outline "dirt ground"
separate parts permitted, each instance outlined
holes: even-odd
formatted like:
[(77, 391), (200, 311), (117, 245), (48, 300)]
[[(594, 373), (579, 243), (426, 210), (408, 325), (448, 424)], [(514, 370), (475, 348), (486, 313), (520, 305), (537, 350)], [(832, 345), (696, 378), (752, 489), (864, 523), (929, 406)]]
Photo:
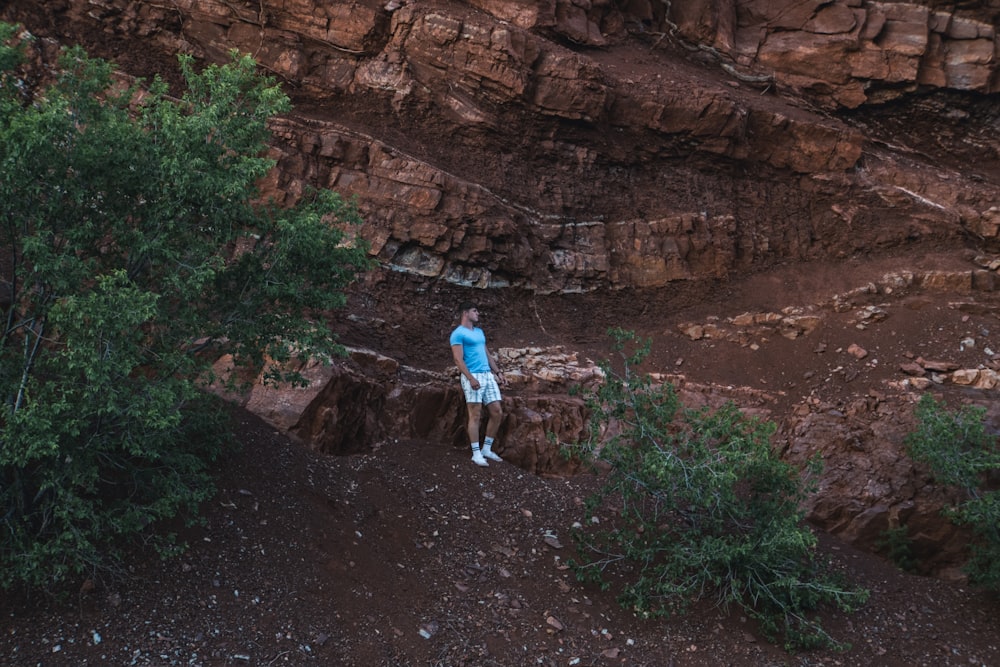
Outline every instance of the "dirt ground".
[(791, 654), (766, 641), (741, 614), (705, 606), (686, 617), (668, 621), (640, 621), (614, 603), (614, 594), (578, 584), (563, 565), (570, 552), (569, 527), (582, 516), (578, 501), (594, 486), (594, 478), (543, 479), (503, 464), (480, 470), (470, 464), (464, 451), (428, 442), (398, 442), (367, 455), (344, 458), (318, 457), (278, 434), (250, 414), (236, 415), (244, 452), (226, 463), (217, 499), (206, 508), (207, 526), (188, 536), (192, 548), (180, 560), (164, 563), (137, 557), (130, 580), (81, 594), (66, 604), (6, 598), (0, 605), (3, 616), (0, 662), (11, 665), (554, 665), (996, 665), (1000, 659), (995, 602), (960, 586), (904, 574), (891, 565), (828, 538), (822, 546), (851, 577), (872, 591), (871, 603), (853, 616), (829, 615), (828, 628), (854, 646), (845, 653), (827, 651)]
[[(837, 312), (829, 306), (830, 299), (881, 281), (885, 275), (936, 272), (969, 272), (980, 267), (983, 254), (970, 246), (945, 247), (936, 242), (902, 248), (880, 255), (860, 255), (844, 260), (788, 263), (757, 274), (726, 281), (678, 282), (661, 289), (542, 295), (511, 290), (469, 291), (438, 283), (428, 288), (419, 280), (391, 272), (371, 276), (357, 291), (337, 326), (341, 340), (347, 344), (373, 348), (408, 365), (443, 372), (452, 366), (449, 348), (442, 343), (455, 325), (454, 307), (466, 298), (478, 303), (491, 348), (562, 346), (594, 361), (610, 357), (608, 328), (621, 327), (653, 341), (647, 371), (682, 374), (697, 383), (754, 388), (768, 392), (773, 400), (773, 414), (777, 417), (808, 396), (840, 406), (871, 391), (883, 391), (886, 381), (901, 380), (900, 364), (913, 358), (946, 359), (972, 369), (986, 361), (985, 350), (1000, 350), (1000, 331), (995, 310), (1000, 300), (990, 291), (906, 288), (887, 296), (881, 293), (852, 297), (853, 307)], [(741, 342), (716, 339), (692, 340), (681, 328), (682, 323), (719, 323), (743, 313), (780, 312), (787, 308), (815, 309), (823, 315), (821, 327), (805, 336), (791, 340), (776, 334), (756, 334)], [(866, 305), (880, 307), (886, 314), (884, 321), (859, 326), (858, 312)], [(859, 361), (846, 352), (853, 343), (869, 351), (869, 356)], [(976, 347), (962, 347), (961, 340), (974, 337)]]
[[(593, 476), (546, 479), (504, 464), (475, 468), (465, 451), (440, 442), (391, 441), (365, 454), (337, 458), (315, 454), (249, 414), (236, 410), (234, 426), (243, 450), (220, 466), (217, 497), (205, 507), (206, 526), (184, 534), (191, 548), (178, 560), (164, 562), (139, 551), (129, 563), (129, 578), (94, 585), (85, 581), (68, 601), (6, 594), (0, 599), (0, 665), (24, 666), (137, 665), (522, 666), (736, 666), (817, 665), (944, 666), (1000, 665), (999, 600), (956, 583), (906, 574), (887, 561), (821, 534), (821, 548), (851, 579), (871, 590), (870, 603), (852, 616), (828, 611), (825, 626), (851, 649), (792, 654), (769, 642), (739, 612), (702, 605), (687, 616), (666, 621), (641, 621), (616, 605), (615, 593), (576, 583), (564, 562), (572, 556), (571, 525), (584, 517), (580, 501), (597, 486)], [(699, 383), (765, 389), (775, 398), (770, 408), (776, 418), (810, 395), (836, 407), (900, 379), (900, 363), (917, 356), (977, 366), (988, 349), (1000, 351), (999, 293), (902, 290), (889, 299), (871, 298), (889, 314), (881, 323), (859, 329), (854, 310), (828, 313), (821, 328), (806, 337), (757, 336), (752, 345), (685, 337), (678, 325), (818, 303), (896, 271), (970, 270), (976, 248), (915, 244), (874, 255), (860, 254), (835, 261), (779, 265), (759, 274), (715, 282), (681, 282), (662, 289), (543, 296), (511, 290), (473, 293), (392, 273), (373, 274), (354, 293), (337, 328), (343, 342), (372, 348), (411, 366), (441, 371), (451, 363), (447, 340), (455, 304), (469, 297), (479, 301), (491, 347), (562, 346), (595, 360), (608, 355), (607, 328), (618, 325), (654, 339), (648, 370), (679, 372)], [(133, 63), (133, 70), (144, 74), (145, 51), (94, 33), (88, 46), (93, 53)], [(870, 351), (863, 361), (846, 353), (853, 343)], [(975, 348), (960, 344), (972, 336)]]
[[(927, 665), (1000, 665), (996, 598), (955, 583), (907, 574), (883, 559), (821, 534), (821, 548), (851, 579), (871, 590), (871, 601), (855, 615), (826, 612), (826, 628), (852, 648), (792, 654), (767, 641), (740, 612), (701, 605), (688, 616), (665, 621), (641, 621), (617, 605), (614, 593), (577, 583), (564, 563), (572, 556), (571, 525), (584, 517), (580, 501), (598, 484), (595, 477), (543, 478), (502, 463), (482, 469), (472, 465), (465, 450), (437, 442), (391, 441), (364, 455), (324, 457), (281, 435), (249, 413), (234, 412), (241, 451), (221, 466), (218, 497), (205, 507), (207, 526), (185, 535), (191, 549), (179, 560), (162, 563), (147, 554), (135, 554), (129, 578), (91, 588), (86, 584), (68, 603), (6, 595), (1, 603), (0, 663), (14, 665), (533, 665)], [(490, 293), (483, 304), (487, 330), (503, 345), (561, 343), (597, 354), (607, 325), (635, 323), (637, 330), (655, 336), (653, 364), (680, 366), (700, 380), (765, 387), (781, 383), (788, 396), (818, 390), (835, 402), (884, 385), (907, 349), (931, 358), (953, 357), (963, 335), (999, 349), (991, 292), (961, 298), (979, 300), (981, 316), (954, 307), (960, 295), (910, 291), (885, 304), (891, 314), (877, 334), (831, 318), (814, 336), (751, 347), (689, 340), (673, 332), (678, 322), (813, 301), (886, 271), (924, 263), (941, 268), (969, 266), (962, 249), (939, 250), (830, 266), (801, 265), (692, 293), (609, 294), (524, 300), (512, 294)], [(403, 276), (383, 276), (355, 294), (353, 307), (383, 316), (344, 333), (346, 343), (356, 336), (408, 363), (431, 367), (448, 364), (442, 334), (451, 324), (443, 312), (461, 292), (414, 293)], [(846, 379), (809, 386), (808, 371), (843, 362), (832, 357), (851, 340), (879, 349), (884, 362)], [(816, 353), (819, 340), (829, 345), (829, 353)], [(389, 335), (404, 324), (409, 336)]]

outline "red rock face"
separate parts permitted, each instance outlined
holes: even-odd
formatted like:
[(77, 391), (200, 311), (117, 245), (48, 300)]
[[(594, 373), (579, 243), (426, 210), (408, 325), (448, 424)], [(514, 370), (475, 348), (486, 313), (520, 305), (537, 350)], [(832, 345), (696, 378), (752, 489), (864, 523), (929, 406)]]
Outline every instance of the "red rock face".
[[(348, 364), (304, 369), (312, 383), (307, 390), (254, 390), (245, 404), (277, 426), (330, 453), (350, 453), (403, 438), (464, 443), (464, 409), (447, 365), (448, 301), (473, 291), (518, 325), (503, 348), (523, 351), (536, 338), (589, 345), (611, 325), (633, 325), (661, 338), (672, 357), (655, 370), (694, 369), (692, 355), (725, 356), (734, 379), (686, 371), (686, 400), (705, 404), (728, 397), (779, 422), (790, 461), (821, 452), (831, 463), (809, 513), (816, 523), (866, 546), (901, 519), (918, 528), (922, 547), (950, 542), (948, 526), (934, 517), (944, 498), (906, 462), (900, 445), (910, 402), (871, 399), (857, 384), (836, 400), (793, 400), (782, 392), (742, 391), (754, 362), (722, 351), (725, 345), (754, 353), (779, 339), (824, 353), (831, 320), (854, 306), (873, 308), (856, 326), (879, 326), (880, 301), (923, 289), (960, 296), (993, 292), (997, 266), (982, 264), (975, 270), (896, 274), (896, 282), (852, 284), (858, 291), (804, 301), (770, 302), (798, 292), (769, 288), (731, 304), (709, 291), (773, 269), (922, 248), (956, 248), (968, 238), (981, 251), (993, 250), (1000, 228), (995, 109), (997, 41), (993, 9), (950, 9), (912, 3), (694, 0), (684, 2), (551, 0), (323, 1), (177, 0), (166, 4), (123, 0), (7, 0), (0, 12), (43, 38), (38, 64), (52, 62), (55, 44), (81, 42), (92, 54), (115, 60), (127, 75), (176, 77), (177, 52), (221, 62), (232, 47), (250, 53), (285, 84), (296, 110), (273, 122), (276, 169), (264, 191), (290, 203), (308, 186), (329, 187), (356, 198), (365, 221), (361, 231), (382, 267), (351, 303), (367, 323), (346, 336), (358, 350)], [(579, 368), (546, 349), (543, 366), (563, 364), (564, 375), (536, 368), (506, 398), (501, 454), (517, 465), (541, 474), (573, 472), (547, 440), (579, 437), (587, 417), (565, 388)], [(961, 369), (940, 352), (945, 369), (881, 352), (903, 394), (941, 382), (987, 390), (996, 384), (995, 374), (973, 366)], [(702, 320), (676, 312), (710, 300), (731, 317)], [(844, 364), (873, 369), (878, 341), (866, 341)], [(595, 307), (565, 305), (589, 294), (609, 294)], [(838, 367), (827, 376), (850, 382), (856, 378)], [(795, 356), (775, 354), (772, 366), (779, 370)], [(795, 280), (819, 282), (806, 267)], [(528, 369), (526, 357), (511, 358), (511, 366)], [(536, 297), (560, 314), (538, 311)], [(405, 334), (386, 323), (390, 310)]]
[[(362, 231), (380, 261), (398, 271), (470, 287), (516, 286), (545, 291), (662, 286), (677, 280), (724, 277), (779, 261), (855, 251), (860, 246), (856, 228), (875, 223), (889, 200), (897, 215), (919, 219), (921, 236), (954, 236), (965, 228), (996, 235), (988, 213), (996, 188), (964, 184), (960, 195), (951, 183), (908, 166), (899, 153), (868, 148), (878, 137), (837, 111), (904, 95), (922, 85), (986, 92), (993, 91), (995, 34), (986, 12), (957, 14), (901, 3), (685, 3), (668, 17), (661, 3), (479, 2), (294, 2), (273, 7), (213, 0), (186, 0), (166, 6), (120, 0), (92, 3), (72, 1), (47, 5), (14, 0), (4, 16), (85, 39), (97, 54), (115, 57), (136, 75), (166, 70), (177, 51), (220, 61), (231, 47), (254, 54), (265, 68), (284, 79), (299, 105), (294, 115), (275, 122), (275, 151), (281, 165), (269, 192), (290, 200), (307, 185), (329, 186), (358, 197), (367, 223)], [(915, 233), (913, 226), (882, 231), (879, 243), (900, 243)], [(120, 45), (141, 39), (142, 55)]]

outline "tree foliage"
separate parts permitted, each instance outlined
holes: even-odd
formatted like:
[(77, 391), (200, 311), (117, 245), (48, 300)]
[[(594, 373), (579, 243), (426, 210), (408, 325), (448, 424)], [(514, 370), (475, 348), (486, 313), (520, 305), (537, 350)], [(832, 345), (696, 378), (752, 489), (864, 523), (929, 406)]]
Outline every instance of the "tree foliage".
[(202, 389), (214, 360), (231, 353), (235, 365), (259, 369), (264, 359), (331, 355), (338, 350), (323, 314), (343, 304), (345, 287), (366, 264), (366, 253), (349, 228), (360, 220), (354, 208), (331, 192), (310, 193), (291, 209), (261, 201), (257, 184), (275, 165), (265, 154), (269, 118), (290, 108), (287, 98), (272, 80), (257, 75), (253, 59), (233, 53), (230, 63), (197, 71), (191, 58), (179, 58), (187, 89), (176, 99), (158, 77), (146, 89), (121, 84), (110, 65), (74, 47), (63, 51), (57, 77), (44, 88), (29, 85), (21, 70), (24, 48), (11, 25), (0, 25), (0, 438), (0, 585), (54, 586), (76, 572), (91, 574), (115, 564), (113, 544), (158, 520), (192, 510), (209, 492), (208, 463), (222, 451), (225, 429), (220, 407)]
[(958, 524), (968, 526), (975, 535), (966, 569), (971, 583), (1000, 592), (1000, 489), (998, 483), (1000, 468), (1000, 445), (996, 436), (986, 431), (985, 408), (967, 405), (952, 411), (929, 394), (923, 394), (916, 408), (917, 426), (905, 439), (912, 458), (928, 465), (939, 482), (957, 489), (965, 499), (946, 509), (947, 515)]
[[(587, 398), (592, 417), (589, 438), (573, 451), (608, 468), (602, 491), (587, 500), (588, 519), (576, 535), (580, 560), (572, 564), (579, 578), (606, 584), (612, 571), (625, 582), (619, 600), (642, 616), (670, 615), (684, 612), (692, 601), (711, 597), (723, 604), (735, 603), (758, 621), (769, 636), (783, 635), (788, 645), (801, 647), (834, 644), (812, 612), (825, 602), (849, 611), (866, 601), (868, 592), (843, 586), (823, 566), (816, 554), (816, 537), (804, 524), (800, 506), (805, 490), (799, 475), (772, 452), (770, 442), (775, 425), (742, 414), (731, 402), (716, 410), (683, 408), (671, 384), (655, 384), (648, 375), (636, 372), (650, 348), (629, 332), (612, 329), (613, 349), (620, 357), (617, 371), (608, 360), (600, 363), (607, 380)], [(601, 521), (595, 517), (613, 509), (617, 517)]]

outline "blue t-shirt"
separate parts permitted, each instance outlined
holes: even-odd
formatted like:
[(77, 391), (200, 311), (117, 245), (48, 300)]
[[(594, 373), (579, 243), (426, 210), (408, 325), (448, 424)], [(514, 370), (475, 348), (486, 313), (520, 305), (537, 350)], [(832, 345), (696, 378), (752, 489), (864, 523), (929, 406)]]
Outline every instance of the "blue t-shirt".
[(450, 335), (450, 345), (462, 345), (463, 351), (463, 359), (470, 373), (483, 373), (491, 371), (486, 350), (486, 340), (485, 333), (479, 327), (471, 329), (460, 325)]

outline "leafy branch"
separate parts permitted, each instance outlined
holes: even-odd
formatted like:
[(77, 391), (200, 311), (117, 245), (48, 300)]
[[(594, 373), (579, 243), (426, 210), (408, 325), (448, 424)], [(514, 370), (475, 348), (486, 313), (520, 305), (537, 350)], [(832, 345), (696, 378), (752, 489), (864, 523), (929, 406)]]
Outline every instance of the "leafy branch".
[[(601, 362), (606, 381), (585, 397), (592, 415), (588, 439), (566, 447), (571, 454), (608, 469), (601, 489), (584, 503), (588, 515), (575, 533), (580, 559), (571, 563), (579, 579), (609, 586), (606, 576), (614, 569), (624, 581), (619, 597), (622, 604), (645, 617), (684, 613), (692, 601), (710, 598), (723, 605), (735, 604), (756, 620), (767, 637), (783, 636), (788, 647), (842, 646), (822, 628), (815, 611), (825, 604), (850, 612), (866, 602), (868, 592), (840, 582), (817, 556), (815, 535), (806, 527), (800, 506), (806, 490), (797, 472), (778, 458), (769, 445), (776, 425), (743, 415), (732, 402), (715, 410), (684, 408), (671, 384), (656, 384), (639, 369), (649, 353), (649, 344), (618, 328), (610, 331), (617, 363)], [(596, 518), (600, 512), (613, 517), (604, 523)]]

